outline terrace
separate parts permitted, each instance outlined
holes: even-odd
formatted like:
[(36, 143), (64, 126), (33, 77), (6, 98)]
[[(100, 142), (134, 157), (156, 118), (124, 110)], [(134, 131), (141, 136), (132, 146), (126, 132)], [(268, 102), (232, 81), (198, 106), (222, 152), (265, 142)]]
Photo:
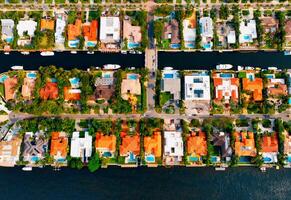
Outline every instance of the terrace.
[(36, 78), (36, 72), (28, 72), (26, 75), (26, 76), (23, 81), (22, 90), (22, 95), (25, 100), (30, 100), (32, 99), (34, 95), (34, 91)]
[(126, 157), (125, 159), (125, 163), (127, 164), (131, 163), (135, 163), (137, 162), (137, 158), (136, 157), (140, 155), (140, 136), (137, 132), (135, 135), (128, 135), (127, 133), (123, 132), (121, 132), (121, 137), (120, 152), (120, 156)]
[(43, 19), (41, 19), (40, 25), (40, 29), (41, 31), (48, 30), (54, 31), (55, 25), (55, 21), (53, 19), (49, 19), (45, 18)]
[(188, 18), (183, 20), (183, 30), (184, 44), (186, 48), (193, 48), (195, 47), (196, 31), (196, 14), (194, 11), (191, 16)]
[(56, 16), (56, 22), (55, 39), (55, 43), (58, 48), (63, 48), (64, 46), (65, 38), (63, 34), (65, 31), (66, 24), (67, 19), (67, 15), (64, 13), (57, 13), (55, 14)]
[(81, 28), (82, 24), (82, 20), (80, 19), (76, 19), (75, 24), (68, 24), (67, 29), (68, 33), (67, 31), (68, 37), (68, 46), (71, 48), (78, 48), (79, 42), (79, 41), (78, 37), (82, 35)]
[(95, 81), (95, 86), (96, 88), (94, 93), (95, 97), (95, 99), (103, 99), (107, 101), (112, 97), (115, 91), (114, 80), (115, 82), (114, 76), (114, 72), (113, 72), (105, 71), (107, 72), (102, 72), (102, 76), (101, 77), (97, 77)]
[(256, 21), (254, 20), (250, 20), (248, 21), (241, 21), (239, 29), (240, 31), (239, 39), (239, 43), (242, 44), (246, 45), (246, 44), (254, 42), (252, 41), (257, 38), (256, 23)]
[(273, 97), (277, 97), (284, 96), (288, 95), (287, 84), (286, 86), (285, 81), (284, 79), (274, 78), (270, 78), (269, 80), (268, 78), (267, 89), (268, 96)]
[(212, 41), (213, 37), (213, 22), (211, 18), (209, 17), (201, 17), (199, 21), (199, 23), (201, 28), (202, 46), (205, 50), (211, 50), (213, 45)]
[(113, 49), (117, 48), (120, 41), (120, 22), (119, 17), (101, 17), (100, 20), (100, 41), (105, 44), (105, 48), (112, 49)]
[(145, 136), (144, 139), (144, 145), (145, 157), (145, 161), (148, 163), (155, 163), (157, 158), (161, 157), (162, 153), (162, 144), (161, 137), (162, 139), (161, 132), (154, 132), (152, 136)]
[[(217, 132), (212, 134), (210, 140), (212, 144), (216, 149), (218, 153), (218, 156), (215, 155), (211, 161), (215, 163), (219, 162), (221, 160), (229, 161), (231, 160), (232, 152), (233, 154), (230, 144), (230, 134), (222, 132)], [(221, 158), (223, 159), (220, 159)]]
[(135, 96), (137, 95), (141, 95), (141, 84), (139, 79), (140, 75), (138, 74), (133, 74), (131, 73), (126, 75), (126, 79), (123, 79), (121, 85), (121, 96), (124, 100), (128, 100), (134, 102), (135, 100)]
[(285, 27), (286, 37), (285, 35), (286, 43), (286, 47), (290, 48), (291, 46), (291, 19), (287, 19), (285, 23)]
[(100, 156), (103, 157), (107, 158), (114, 157), (116, 150), (116, 136), (114, 135), (105, 135), (101, 133), (97, 133), (96, 135), (96, 139), (95, 144), (96, 151), (98, 151)]
[(52, 135), (50, 150), (50, 155), (52, 156), (56, 163), (60, 164), (64, 164), (66, 161), (68, 145), (68, 139), (66, 135), (66, 133), (62, 132), (53, 132)]
[(162, 70), (161, 91), (162, 92), (168, 92), (173, 96), (173, 100), (180, 100), (181, 96), (181, 81), (180, 76), (178, 70), (172, 70), (164, 69), (166, 70)]
[(226, 48), (229, 46), (227, 45), (235, 44), (236, 40), (236, 37), (234, 29), (229, 23), (225, 22), (221, 21), (223, 22), (218, 22), (216, 26), (218, 38), (219, 43), (218, 46), (222, 48)]
[(244, 91), (251, 92), (251, 94), (252, 100), (257, 101), (261, 101), (263, 100), (263, 96), (262, 92), (263, 88), (263, 79), (261, 78), (255, 78), (255, 75), (251, 73), (252, 74), (247, 75), (247, 77), (242, 79), (242, 86)]
[(41, 99), (46, 100), (54, 100), (58, 98), (58, 86), (56, 82), (47, 82), (45, 86), (44, 87), (40, 89), (40, 95)]
[(179, 25), (177, 20), (176, 19), (172, 19), (168, 22), (165, 22), (164, 27), (162, 40), (163, 39), (165, 43), (168, 39), (170, 42), (170, 48), (178, 48), (180, 47), (179, 30)]

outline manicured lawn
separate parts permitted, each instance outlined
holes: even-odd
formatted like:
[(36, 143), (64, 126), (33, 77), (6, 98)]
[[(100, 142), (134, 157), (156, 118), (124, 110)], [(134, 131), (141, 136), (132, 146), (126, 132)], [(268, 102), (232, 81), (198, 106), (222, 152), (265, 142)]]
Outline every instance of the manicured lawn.
[(70, 3), (78, 3), (78, 0), (69, 0)]
[(40, 43), (39, 44), (40, 48), (46, 48), (48, 44), (48, 38), (45, 36), (44, 36), (40, 38)]
[(0, 84), (0, 95), (4, 96), (4, 85), (2, 84)]
[(73, 24), (75, 21), (77, 14), (77, 12), (75, 11), (69, 11), (68, 16), (68, 22), (69, 24)]
[(166, 39), (162, 40), (162, 46), (164, 49), (168, 49), (170, 46), (170, 41)]
[(58, 4), (64, 4), (65, 2), (65, 0), (55, 0), (55, 3)]
[(176, 3), (182, 3), (182, 0), (176, 0)]
[(0, 0), (0, 3), (5, 3), (5, 0)]
[(168, 92), (161, 92), (160, 95), (160, 105), (162, 106), (172, 98), (172, 95)]
[(246, 72), (239, 72), (238, 77), (239, 78), (246, 78)]
[(52, 4), (53, 0), (45, 0), (45, 3), (48, 4)]

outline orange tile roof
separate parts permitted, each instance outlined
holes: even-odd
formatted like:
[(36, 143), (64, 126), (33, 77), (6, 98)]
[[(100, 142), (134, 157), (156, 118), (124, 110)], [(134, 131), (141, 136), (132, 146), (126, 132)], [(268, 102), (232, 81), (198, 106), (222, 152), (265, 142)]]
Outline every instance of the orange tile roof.
[(217, 85), (222, 85), (222, 78), (213, 78), (214, 83), (214, 87), (219, 86)]
[(145, 136), (144, 139), (144, 145), (145, 153), (149, 154), (153, 154), (156, 157), (161, 157), (162, 153), (161, 151), (162, 147), (161, 138), (161, 132), (154, 132), (152, 136)]
[(81, 91), (78, 89), (74, 89), (74, 91), (79, 91), (77, 92), (72, 92), (72, 89), (69, 87), (64, 87), (64, 100), (69, 101), (76, 101), (80, 100), (81, 96)]
[(58, 88), (57, 83), (52, 82), (48, 82), (44, 87), (40, 89), (40, 97), (44, 100), (52, 99), (53, 100), (58, 98)]
[(5, 99), (7, 100), (14, 99), (16, 91), (15, 92), (15, 88), (17, 85), (18, 81), (16, 77), (12, 77), (14, 78), (8, 78), (4, 81), (5, 93)]
[(276, 133), (271, 136), (264, 135), (261, 140), (262, 152), (278, 152), (278, 140), (277, 135)]
[(97, 39), (97, 34), (98, 24), (97, 20), (93, 20), (90, 24), (91, 25), (83, 25), (83, 34), (85, 38), (89, 41), (96, 41)]
[(128, 152), (132, 152), (133, 154), (138, 155), (140, 154), (140, 136), (137, 134), (133, 136), (127, 135), (123, 136), (122, 138), (122, 142), (120, 146), (120, 156), (126, 156)]
[(239, 78), (231, 78), (231, 85), (234, 85), (239, 86)]
[(79, 19), (77, 19), (75, 23), (76, 24), (68, 24), (68, 40), (73, 40), (77, 39), (77, 37), (81, 35), (81, 29), (82, 21)]
[(243, 83), (243, 90), (249, 91), (253, 92), (253, 97), (254, 101), (262, 101), (263, 99), (262, 93), (263, 87), (263, 82), (262, 78), (256, 78), (253, 80), (251, 80), (247, 78), (244, 78), (242, 79)]
[(200, 131), (196, 133), (194, 132), (193, 132), (188, 136), (187, 137), (187, 153), (190, 154), (194, 154), (198, 156), (203, 156), (207, 155), (207, 147), (206, 134), (204, 132)]
[(96, 136), (95, 147), (96, 149), (101, 148), (105, 148), (112, 152), (115, 152), (116, 150), (116, 136), (114, 135), (105, 135), (101, 133), (97, 133)]
[(41, 23), (40, 26), (41, 30), (54, 30), (54, 24), (55, 24), (54, 20), (50, 19), (41, 19)]
[(287, 85), (281, 83), (277, 83), (272, 86), (268, 88), (268, 94), (271, 95), (276, 96), (283, 95), (287, 95)]
[(239, 156), (248, 156), (255, 157), (256, 155), (256, 150), (255, 145), (254, 134), (251, 132), (236, 132), (234, 133), (235, 139), (235, 154)]
[(52, 132), (52, 136), (50, 150), (50, 155), (53, 156), (57, 156), (66, 157), (67, 155), (68, 142), (68, 138), (63, 133), (62, 135), (58, 132)]

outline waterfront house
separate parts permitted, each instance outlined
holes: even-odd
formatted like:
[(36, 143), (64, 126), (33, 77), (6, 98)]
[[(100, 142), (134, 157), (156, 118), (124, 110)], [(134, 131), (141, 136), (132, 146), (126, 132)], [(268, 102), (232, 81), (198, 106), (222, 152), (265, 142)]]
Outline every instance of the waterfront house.
[(241, 21), (240, 24), (239, 31), (240, 29), (239, 42), (241, 44), (245, 44), (250, 43), (254, 42), (252, 41), (257, 38), (256, 23), (256, 21), (254, 20), (250, 20), (248, 21)]
[(199, 21), (200, 27), (201, 28), (202, 46), (205, 50), (211, 50), (211, 49), (213, 45), (212, 38), (213, 40), (213, 22), (211, 18), (209, 17), (201, 17)]
[(103, 99), (107, 101), (112, 97), (115, 91), (114, 80), (115, 82), (114, 76), (114, 72), (112, 71), (103, 71), (101, 77), (97, 77), (95, 81), (95, 86), (96, 88), (94, 93), (95, 97), (95, 99)]
[(100, 20), (100, 41), (103, 43), (105, 48), (112, 49), (117, 48), (119, 44), (120, 40), (120, 21), (119, 17), (101, 17)]
[(286, 160), (289, 165), (291, 164), (291, 137), (289, 133), (288, 133), (285, 129), (283, 133), (284, 139), (284, 154), (287, 155), (287, 160)]
[(235, 142), (234, 146), (235, 150), (235, 156), (236, 154), (239, 158), (240, 156), (240, 162), (248, 162), (251, 160), (248, 158), (253, 157), (255, 157), (257, 153), (255, 145), (254, 133), (252, 132), (248, 132), (243, 131), (239, 132), (234, 132)]
[(17, 41), (17, 44), (20, 46), (30, 45), (31, 44), (31, 40), (34, 36), (37, 26), (37, 22), (33, 20), (29, 19), (30, 20), (20, 20), (17, 25), (17, 32), (19, 37)]
[(197, 101), (198, 100), (206, 101), (210, 101), (211, 98), (210, 93), (210, 79), (209, 75), (204, 72), (197, 72), (199, 73), (186, 74), (184, 77), (184, 86), (185, 90), (184, 95), (184, 100)]
[(98, 25), (98, 21), (96, 20), (91, 20), (93, 21), (84, 23), (82, 27), (84, 39), (85, 39), (85, 47), (89, 47), (94, 48), (97, 44), (97, 37)]
[(68, 148), (68, 138), (65, 132), (52, 132), (52, 135), (50, 149), (50, 154), (54, 160), (56, 164), (66, 164), (66, 160)]
[(98, 132), (97, 134), (96, 132), (96, 137), (95, 146), (96, 152), (99, 152), (100, 157), (108, 158), (110, 157), (114, 157), (116, 150), (116, 136), (114, 135), (106, 135), (102, 133)]
[(47, 82), (45, 86), (42, 89), (41, 87), (39, 94), (40, 92), (40, 98), (44, 100), (54, 100), (58, 98), (58, 86), (56, 82)]
[(269, 33), (273, 35), (275, 34), (278, 28), (278, 20), (273, 17), (262, 17), (261, 19), (260, 17), (261, 23), (262, 28), (263, 26), (263, 32), (264, 34)]
[(45, 154), (48, 150), (48, 142), (46, 138), (45, 137), (44, 133), (39, 131), (39, 132), (34, 133), (32, 132), (26, 132), (24, 136), (24, 141), (22, 157), (23, 155), (23, 161), (26, 161), (30, 163), (28, 164), (37, 164), (37, 162), (41, 160), (45, 157)]
[(183, 20), (183, 30), (184, 44), (185, 48), (193, 48), (195, 47), (196, 33), (196, 13), (194, 10), (192, 14), (189, 18)]
[(26, 76), (23, 81), (22, 90), (22, 97), (26, 100), (30, 100), (32, 99), (34, 95), (34, 91), (36, 78), (36, 72), (28, 72), (27, 71)]
[(11, 19), (1, 19), (1, 24), (2, 30), (1, 28), (2, 37), (1, 35), (2, 40), (8, 43), (12, 43), (14, 36), (14, 21)]
[(136, 163), (137, 161), (137, 156), (141, 155), (140, 154), (140, 137), (139, 133), (135, 133), (134, 135), (130, 135), (125, 132), (121, 132), (121, 143), (119, 148), (120, 150), (120, 156), (125, 157), (125, 162), (126, 164), (131, 163)]
[(197, 163), (197, 164), (202, 162), (202, 157), (207, 155), (207, 145), (206, 134), (200, 130), (198, 131), (191, 131), (191, 133), (186, 136), (186, 145), (187, 153), (188, 157), (187, 158), (189, 163)]
[(20, 153), (20, 148), (22, 140), (18, 135), (14, 135), (9, 133), (0, 141), (0, 166), (11, 167), (13, 167), (19, 159)]
[(81, 29), (82, 24), (82, 20), (80, 19), (76, 19), (75, 24), (68, 24), (67, 29), (68, 42), (68, 46), (71, 48), (78, 48), (79, 44), (79, 38), (82, 34)]
[(164, 131), (164, 152), (163, 156), (164, 162), (166, 165), (179, 165), (182, 161), (182, 160), (184, 153), (183, 141), (182, 136), (182, 132), (180, 131)]
[(161, 157), (162, 155), (162, 136), (160, 131), (154, 131), (152, 135), (150, 136), (145, 136), (144, 139), (144, 147), (145, 157), (145, 161), (150, 164), (150, 163), (154, 163), (157, 161), (156, 159)]
[(73, 132), (73, 135), (71, 139), (70, 156), (73, 158), (81, 158), (82, 162), (86, 163), (88, 162), (88, 158), (91, 157), (92, 153), (92, 136), (87, 132)]
[(163, 69), (165, 70), (162, 70), (161, 89), (161, 92), (169, 92), (172, 96), (172, 100), (179, 101), (181, 97), (181, 81), (180, 77), (179, 72), (178, 70), (167, 69)]
[(121, 96), (124, 100), (128, 100), (132, 102), (134, 102), (136, 97), (134, 96), (139, 95), (141, 95), (141, 86), (140, 79), (139, 81), (140, 75), (138, 74), (130, 73), (128, 74), (127, 74), (125, 79), (122, 80), (121, 87)]
[(47, 30), (54, 31), (55, 27), (55, 21), (52, 19), (47, 18), (43, 18), (42, 20), (41, 18), (40, 26), (40, 30), (42, 31)]
[(127, 48), (131, 49), (139, 47), (142, 39), (141, 28), (140, 26), (133, 26), (129, 17), (125, 17), (125, 19), (123, 21), (123, 40), (126, 40), (127, 42)]
[(263, 96), (262, 92), (263, 88), (263, 79), (261, 78), (257, 78), (256, 79), (255, 74), (251, 73), (247, 73), (247, 74), (246, 78), (242, 78), (242, 88), (245, 92), (250, 94), (251, 100), (256, 101), (261, 101), (263, 100)]
[(291, 18), (290, 18), (286, 20), (285, 25), (285, 30), (286, 34), (285, 36), (286, 44), (285, 44), (287, 48), (290, 48), (291, 46)]
[(168, 22), (165, 22), (164, 26), (163, 35), (162, 39), (166, 41), (169, 40), (170, 42), (170, 48), (174, 48), (175, 49), (180, 47), (179, 25), (177, 20), (176, 19), (172, 19)]
[(278, 137), (277, 133), (272, 133), (271, 135), (267, 134), (265, 134), (262, 136), (260, 141), (261, 145), (261, 152), (263, 157), (264, 163), (268, 164), (271, 163), (275, 163), (279, 160), (277, 159), (278, 151)]
[(69, 78), (70, 84), (70, 86), (68, 86), (64, 87), (64, 100), (67, 101), (77, 101), (81, 99), (81, 90), (79, 89), (80, 85), (80, 79), (75, 77), (70, 79)]
[(64, 13), (60, 12), (55, 14), (56, 18), (56, 22), (55, 35), (55, 44), (57, 48), (63, 48), (64, 46), (65, 39), (64, 34), (67, 21), (67, 15)]
[(16, 88), (18, 81), (19, 80), (15, 77), (11, 77), (7, 78), (4, 82), (5, 96), (5, 100), (7, 101), (15, 98), (16, 96)]
[(210, 135), (210, 140), (215, 149), (215, 154), (220, 156), (211, 156), (211, 162), (214, 163), (218, 163), (222, 161), (227, 161), (227, 162), (231, 160), (232, 152), (233, 154), (230, 142), (230, 135), (229, 133), (221, 132), (215, 132)]
[(281, 78), (269, 78), (267, 84), (267, 93), (269, 97), (277, 97), (284, 96), (288, 95), (287, 85), (285, 83), (285, 79)]
[(234, 29), (231, 23), (223, 21), (219, 21), (217, 22), (216, 23), (216, 27), (218, 39), (218, 43), (217, 46), (221, 48), (226, 48), (230, 46), (228, 45), (235, 44), (236, 40), (236, 37)]
[(230, 100), (237, 102), (238, 101), (238, 97), (239, 79), (237, 78), (235, 78), (234, 74), (228, 73), (214, 73), (213, 75), (213, 79), (215, 99), (213, 100), (220, 101), (224, 100), (224, 102), (229, 103)]

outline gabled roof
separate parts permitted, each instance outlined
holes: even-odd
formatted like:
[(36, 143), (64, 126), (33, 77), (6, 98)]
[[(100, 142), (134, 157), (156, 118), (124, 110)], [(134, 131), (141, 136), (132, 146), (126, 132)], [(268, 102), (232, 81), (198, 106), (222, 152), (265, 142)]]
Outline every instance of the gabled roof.
[(27, 99), (31, 99), (33, 96), (33, 94), (35, 86), (35, 79), (30, 78), (26, 77), (25, 79), (24, 77), (24, 81), (22, 87), (22, 94), (23, 98)]
[(101, 133), (97, 133), (96, 136), (95, 147), (97, 150), (100, 149), (106, 149), (112, 152), (115, 152), (116, 150), (116, 136), (114, 135), (105, 135)]
[(162, 153), (161, 135), (161, 132), (154, 132), (152, 136), (145, 136), (144, 139), (144, 145), (145, 153), (148, 154), (152, 154), (157, 157), (161, 157)]
[(68, 139), (65, 134), (66, 133), (52, 132), (51, 146), (50, 151), (50, 155), (53, 156), (59, 156), (64, 158), (67, 156), (68, 140)]

